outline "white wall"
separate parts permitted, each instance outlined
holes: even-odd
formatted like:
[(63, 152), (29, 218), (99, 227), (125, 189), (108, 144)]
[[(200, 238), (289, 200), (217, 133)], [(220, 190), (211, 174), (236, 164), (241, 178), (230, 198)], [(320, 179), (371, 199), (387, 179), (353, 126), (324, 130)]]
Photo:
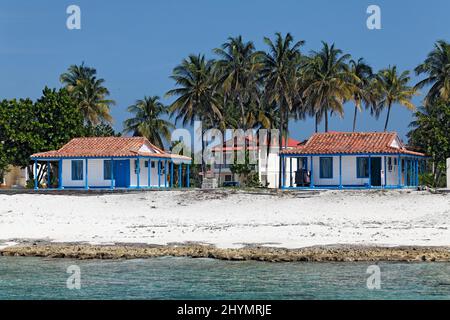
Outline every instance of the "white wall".
[[(85, 159), (69, 159), (67, 160), (63, 160), (63, 166), (62, 170), (63, 182), (63, 187), (85, 187), (85, 181), (86, 177), (85, 172)], [(88, 159), (88, 183), (90, 187), (111, 187), (111, 180), (104, 180), (104, 160), (109, 160), (109, 158), (103, 159)], [(77, 181), (72, 179), (72, 160), (83, 160), (83, 180)], [(146, 159), (141, 158), (140, 161), (140, 186), (144, 187), (148, 186), (148, 168), (145, 167), (145, 163)], [(137, 176), (134, 169), (134, 159), (126, 159), (130, 161), (130, 187), (137, 187)], [(157, 161), (151, 161), (155, 163), (155, 167), (151, 169), (151, 186), (158, 186), (158, 174)], [(163, 188), (165, 179), (164, 175), (161, 175), (161, 185)], [(168, 161), (168, 174), (170, 174), (170, 165)], [(178, 169), (175, 165), (174, 170)], [(120, 160), (119, 158), (114, 160)]]
[[(141, 157), (140, 162), (140, 181), (139, 183), (140, 187), (144, 187), (148, 186), (148, 169), (151, 169), (151, 179), (150, 186), (154, 187), (158, 185), (158, 160), (153, 160), (150, 162), (154, 163), (154, 168), (151, 168), (151, 163), (147, 169), (145, 166), (145, 161), (149, 161), (146, 159)], [(135, 159), (130, 159), (130, 187), (137, 187), (137, 175), (135, 172)], [(164, 167), (164, 160), (161, 160), (161, 180), (160, 178), (161, 187), (164, 187), (165, 177), (163, 169)], [(169, 171), (167, 173), (169, 177), (170, 174), (170, 162), (167, 162), (167, 166)], [(174, 166), (174, 173), (177, 168), (177, 166)], [(169, 187), (169, 183), (167, 186)]]

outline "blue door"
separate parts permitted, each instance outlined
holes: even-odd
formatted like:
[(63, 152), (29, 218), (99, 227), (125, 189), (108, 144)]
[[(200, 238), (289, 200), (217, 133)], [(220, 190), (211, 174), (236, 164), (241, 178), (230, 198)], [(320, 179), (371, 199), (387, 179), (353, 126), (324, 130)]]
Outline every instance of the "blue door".
[(115, 160), (114, 163), (114, 169), (115, 187), (118, 188), (128, 188), (130, 184), (130, 161), (128, 160)]

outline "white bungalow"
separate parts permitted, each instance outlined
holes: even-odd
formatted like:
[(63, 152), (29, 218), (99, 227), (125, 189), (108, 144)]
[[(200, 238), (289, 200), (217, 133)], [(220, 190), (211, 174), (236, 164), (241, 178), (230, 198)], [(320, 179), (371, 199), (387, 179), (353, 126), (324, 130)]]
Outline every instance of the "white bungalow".
[[(245, 147), (249, 152), (254, 152), (257, 158), (256, 163), (252, 165), (252, 171), (257, 173), (261, 183), (269, 188), (278, 188), (278, 184), (280, 171), (279, 167), (279, 148), (278, 137), (275, 137), (272, 142), (269, 149), (269, 153), (267, 155), (267, 142), (265, 146), (261, 146), (259, 140), (252, 136), (245, 136), (245, 143), (242, 140), (240, 146), (236, 138), (225, 141), (222, 146), (214, 147), (212, 151), (214, 155), (222, 153), (221, 159), (225, 162), (232, 158), (232, 154), (244, 150)], [(233, 175), (230, 163), (218, 164), (214, 162), (213, 170), (214, 176), (218, 178), (220, 183), (242, 183), (241, 177)], [(297, 147), (301, 142), (291, 138), (289, 138), (286, 142), (284, 138), (282, 140), (283, 148), (290, 149)], [(296, 159), (293, 159), (295, 167), (296, 164)]]
[(328, 133), (316, 133), (305, 143), (295, 148), (281, 151), (280, 154), (283, 159), (282, 164), (282, 189), (309, 188), (336, 188), (340, 189), (349, 188), (409, 188), (419, 186), (418, 176), (425, 158), (425, 154), (409, 150), (403, 145), (396, 132), (378, 132), (362, 133), (330, 132)]
[[(38, 177), (38, 170), (44, 164), (47, 169), (45, 180), (48, 188), (67, 189), (88, 189), (95, 188), (112, 189), (121, 188), (125, 189), (136, 188), (170, 188), (176, 186), (183, 186), (189, 187), (189, 173), (191, 158), (168, 153), (160, 149), (142, 137), (96, 137), (94, 138), (75, 138), (58, 150), (34, 154), (30, 157), (34, 162), (34, 177)], [(178, 181), (174, 181), (174, 170), (178, 170)], [(35, 179), (35, 190), (39, 189), (38, 179)], [(51, 172), (58, 172), (57, 177), (51, 177)], [(184, 168), (185, 183), (183, 183), (183, 166)]]

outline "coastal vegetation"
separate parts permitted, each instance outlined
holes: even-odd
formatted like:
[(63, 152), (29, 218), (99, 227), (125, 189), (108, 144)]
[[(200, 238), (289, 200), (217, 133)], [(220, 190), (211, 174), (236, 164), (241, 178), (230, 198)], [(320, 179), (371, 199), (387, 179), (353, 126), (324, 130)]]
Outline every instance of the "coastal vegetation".
[[(401, 70), (393, 64), (376, 72), (362, 57), (357, 59), (338, 48), (335, 44), (323, 42), (319, 50), (306, 53), (302, 51), (305, 41), (295, 39), (290, 33), (284, 34), (276, 33), (273, 38), (264, 38), (265, 50), (258, 50), (252, 41), (246, 41), (240, 36), (228, 38), (223, 44), (212, 50), (211, 60), (204, 54), (190, 55), (174, 68), (171, 77), (175, 84), (164, 96), (173, 100), (169, 105), (165, 105), (158, 96), (147, 96), (128, 107), (131, 117), (124, 121), (124, 133), (145, 136), (161, 148), (169, 144), (170, 131), (178, 124), (190, 126), (197, 120), (202, 122), (202, 137), (210, 127), (222, 130), (237, 128), (245, 130), (279, 129), (281, 133), (278, 143), (289, 136), (289, 123), (309, 118), (315, 119), (315, 132), (330, 130), (329, 117), (344, 117), (344, 106), (349, 104), (354, 106), (352, 132), (358, 129), (357, 115), (365, 110), (378, 119), (384, 112), (386, 116), (382, 129), (388, 130), (392, 107), (403, 106), (415, 113), (408, 136), (410, 146), (431, 156), (431, 175), (423, 178), (429, 185), (440, 186), (445, 176), (445, 160), (450, 154), (450, 44), (443, 40), (437, 41), (433, 50), (414, 70), (418, 77), (424, 77), (414, 85), (409, 70)], [(58, 89), (44, 88), (42, 97), (34, 101), (27, 99), (2, 100), (0, 104), (0, 176), (10, 165), (22, 167), (29, 165), (29, 157), (33, 152), (57, 149), (75, 136), (101, 136), (120, 135), (113, 130), (113, 119), (110, 112), (115, 103), (103, 79), (98, 77), (96, 69), (83, 64), (70, 66), (59, 78), (64, 88)], [(423, 93), (423, 105), (417, 108), (412, 101), (413, 97)], [(236, 173), (248, 175), (248, 166), (236, 167)], [(200, 168), (194, 168), (193, 172), (206, 172), (207, 164), (203, 162)], [(270, 144), (274, 139), (267, 137)]]

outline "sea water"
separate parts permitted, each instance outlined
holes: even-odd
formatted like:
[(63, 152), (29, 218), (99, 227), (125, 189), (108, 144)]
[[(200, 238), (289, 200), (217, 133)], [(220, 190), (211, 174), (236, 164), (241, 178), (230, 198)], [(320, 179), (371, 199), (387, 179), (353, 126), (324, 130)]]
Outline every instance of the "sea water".
[[(368, 289), (367, 280), (372, 274), (367, 272), (372, 263), (292, 263), (232, 262), (207, 259), (175, 258), (161, 258), (130, 260), (98, 260), (80, 261), (76, 260), (12, 257), (0, 257), (0, 299), (450, 299), (450, 263), (379, 263), (380, 279), (380, 289)], [(79, 276), (80, 289), (70, 286), (73, 276)], [(79, 274), (74, 274), (72, 270), (78, 270)]]

